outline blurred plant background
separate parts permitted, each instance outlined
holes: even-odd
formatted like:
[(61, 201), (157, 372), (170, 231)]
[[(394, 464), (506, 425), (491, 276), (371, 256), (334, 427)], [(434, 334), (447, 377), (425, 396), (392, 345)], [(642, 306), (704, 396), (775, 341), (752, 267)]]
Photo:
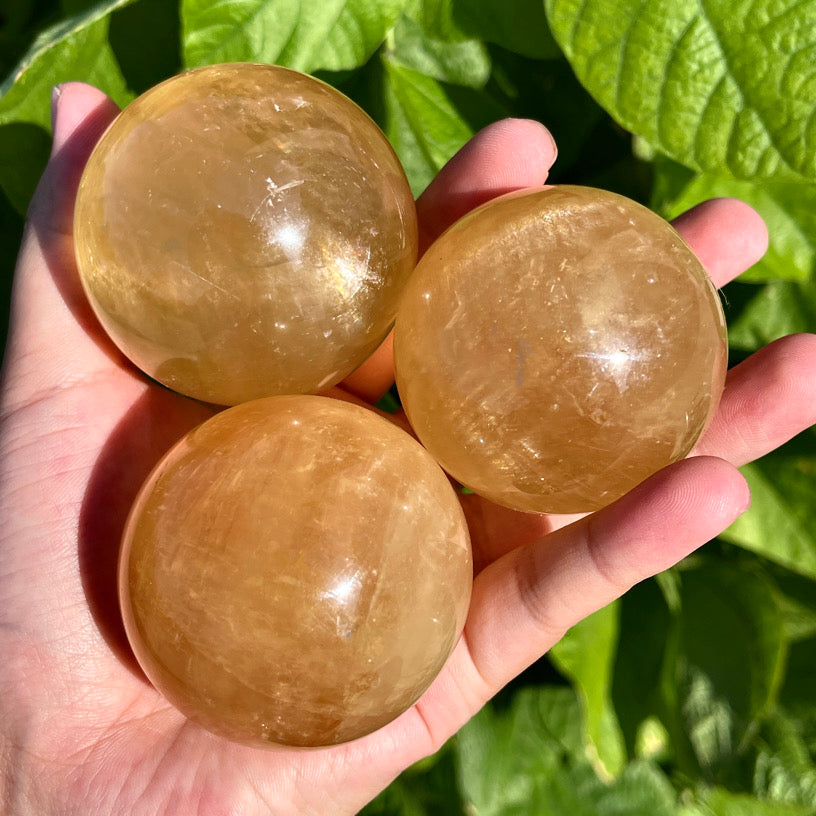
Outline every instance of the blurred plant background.
[[(52, 85), (73, 79), (93, 83), (124, 106), (139, 93), (183, 68), (224, 61), (274, 62), (316, 74), (347, 93), (375, 117), (397, 150), (417, 195), (449, 157), (479, 128), (504, 116), (532, 117), (549, 125), (560, 147), (551, 180), (607, 187), (648, 204), (668, 218), (711, 196), (734, 195), (760, 210), (772, 233), (769, 254), (742, 279), (723, 290), (734, 363), (773, 338), (816, 325), (816, 0), (395, 0), (0, 0), (0, 158), (0, 294), (6, 331), (8, 294), (26, 207), (50, 148), (49, 104)], [(560, 644), (503, 692), (439, 752), (405, 773), (363, 813), (414, 816), (425, 814), (592, 816), (814, 816), (816, 803), (816, 435), (811, 430), (745, 471), (753, 490), (753, 507), (719, 541), (578, 625)]]

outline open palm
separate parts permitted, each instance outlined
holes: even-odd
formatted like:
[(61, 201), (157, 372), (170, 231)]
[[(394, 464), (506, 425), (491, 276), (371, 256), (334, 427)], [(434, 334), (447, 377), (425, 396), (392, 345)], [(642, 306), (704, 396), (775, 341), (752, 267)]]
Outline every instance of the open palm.
[[(731, 372), (720, 412), (693, 457), (666, 469), (605, 510), (584, 518), (533, 516), (507, 511), (471, 495), (463, 498), (474, 544), (477, 573), (467, 629), (439, 678), (418, 703), (388, 727), (345, 746), (309, 751), (251, 749), (225, 742), (182, 718), (145, 680), (127, 647), (117, 605), (115, 572), (120, 533), (132, 499), (154, 462), (183, 434), (216, 410), (152, 385), (121, 356), (101, 333), (82, 295), (74, 267), (71, 222), (76, 185), (90, 150), (117, 108), (89, 85), (63, 85), (56, 111), (54, 153), (33, 202), (16, 273), (11, 327), (0, 397), (0, 677), (0, 799), (12, 814), (293, 814), (355, 813), (405, 767), (439, 747), (504, 684), (548, 649), (572, 625), (646, 577), (673, 564), (722, 530), (748, 506), (748, 491), (735, 466), (761, 456), (816, 420), (816, 387), (807, 373), (816, 365), (816, 338), (804, 335), (777, 341)], [(508, 119), (479, 133), (442, 172), (418, 203), (425, 244), (466, 211), (496, 194), (543, 183), (556, 154), (547, 130), (532, 122)], [(754, 212), (736, 201), (722, 200), (705, 203), (681, 218), (677, 225), (720, 286), (760, 257), (767, 243), (764, 227)], [(335, 395), (374, 403), (394, 380), (388, 343)]]

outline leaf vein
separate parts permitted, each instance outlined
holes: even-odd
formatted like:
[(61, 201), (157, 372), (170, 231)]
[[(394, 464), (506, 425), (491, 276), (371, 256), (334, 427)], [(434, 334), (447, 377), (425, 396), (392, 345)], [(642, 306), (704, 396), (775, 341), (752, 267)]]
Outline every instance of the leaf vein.
[[(725, 68), (726, 74), (733, 83), (739, 96), (743, 110), (750, 110), (755, 113), (758, 122), (777, 155), (777, 161), (782, 163), (790, 170), (797, 175), (802, 175), (787, 159), (777, 141), (772, 129), (769, 128), (757, 106), (750, 104), (747, 98), (745, 89), (741, 86), (733, 69), (731, 60), (725, 43), (715, 25), (708, 7), (709, 0), (698, 0), (699, 7), (703, 18), (707, 24), (713, 37), (713, 41), (717, 48)], [(732, 160), (730, 153), (724, 157), (729, 170), (735, 172), (731, 166)], [(731, 144), (731, 134), (727, 143)], [(698, 127), (697, 136), (701, 133)], [(698, 141), (695, 137), (695, 148)], [(732, 121), (733, 128), (736, 117)]]
[(664, 103), (665, 93), (668, 83), (669, 67), (674, 57), (678, 54), (681, 45), (699, 19), (694, 15), (689, 21), (683, 30), (674, 42), (666, 57), (665, 66), (660, 84), (658, 90), (657, 104), (655, 110), (655, 127), (658, 140), (665, 143), (663, 122), (665, 118), (660, 114), (664, 109)]
[(588, 5), (591, 0), (581, 0), (572, 23), (569, 35), (569, 46), (570, 52), (574, 53), (575, 41), (577, 37), (577, 33), (584, 14)]
[(621, 79), (624, 65), (626, 61), (626, 54), (631, 38), (632, 32), (639, 19), (645, 5), (648, 0), (639, 0), (637, 8), (633, 13), (626, 28), (621, 37), (620, 55), (616, 71), (614, 82), (615, 87), (614, 98), (614, 105), (617, 110), (621, 110), (620, 99), (622, 87)]

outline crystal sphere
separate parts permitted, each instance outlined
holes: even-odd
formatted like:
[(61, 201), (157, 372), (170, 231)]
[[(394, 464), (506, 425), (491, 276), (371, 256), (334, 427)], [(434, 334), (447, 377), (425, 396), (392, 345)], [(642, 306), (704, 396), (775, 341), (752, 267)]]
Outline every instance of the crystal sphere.
[(204, 401), (227, 405), (279, 393), (310, 393), (333, 385), (361, 364), (391, 330), (400, 291), (416, 260), (417, 230), (414, 202), (403, 169), (382, 132), (359, 107), (335, 89), (307, 75), (275, 66), (237, 63), (198, 68), (161, 83), (131, 103), (111, 125), (92, 154), (81, 180), (75, 211), (75, 246), (81, 281), (99, 321), (119, 348), (147, 374), (173, 389)]
[(463, 514), (452, 485), (432, 457), (407, 433), (366, 409), (324, 396), (274, 396), (227, 409), (186, 435), (160, 462), (141, 490), (127, 523), (120, 562), (119, 589), (126, 629), (136, 657), (154, 686), (185, 715), (224, 737), (250, 745), (320, 746), (348, 741), (381, 727), (413, 704), (435, 678), (460, 635), (468, 609), (472, 580), (471, 548)]
[(572, 185), (505, 196), (468, 214), (447, 231), (424, 255), (404, 294), (395, 324), (395, 361), (399, 394), (419, 439), (453, 477), (473, 491), (502, 505), (530, 512), (574, 513), (595, 510), (618, 498), (654, 472), (688, 453), (718, 406), (727, 364), (725, 321), (717, 293), (697, 258), (669, 224), (641, 205), (612, 193)]

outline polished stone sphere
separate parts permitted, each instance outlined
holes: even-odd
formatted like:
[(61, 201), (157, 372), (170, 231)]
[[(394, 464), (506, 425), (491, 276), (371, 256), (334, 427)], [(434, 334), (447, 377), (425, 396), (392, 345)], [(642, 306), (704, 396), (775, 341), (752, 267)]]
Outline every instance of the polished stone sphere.
[(404, 294), (395, 325), (395, 361), (399, 391), (407, 414), (420, 440), (454, 478), (478, 494), (508, 507), (531, 512), (573, 513), (595, 510), (616, 499), (657, 470), (687, 455), (717, 408), (724, 382), (727, 359), (725, 322), (718, 295), (698, 260), (672, 227), (645, 207), (615, 194), (589, 188), (562, 186), (507, 196), (473, 211), (450, 228), (424, 255)]
[(432, 682), (459, 638), (467, 613), (472, 582), (472, 560), (467, 528), (455, 491), (441, 469), (416, 440), (384, 418), (358, 406), (323, 396), (274, 396), (227, 409), (186, 435), (162, 460), (142, 488), (127, 523), (120, 563), (119, 590), (126, 630), (137, 659), (156, 688), (185, 715), (218, 734), (249, 745), (321, 746), (352, 740), (383, 726), (413, 704)]
[(168, 387), (201, 400), (226, 405), (280, 393), (311, 393), (335, 384), (364, 361), (390, 331), (401, 290), (417, 259), (416, 209), (403, 169), (380, 129), (356, 104), (323, 82), (291, 70), (269, 65), (227, 64), (196, 69), (163, 82), (130, 104), (101, 138), (82, 176), (75, 210), (75, 243), (80, 276), (94, 312), (111, 338), (137, 366)]

